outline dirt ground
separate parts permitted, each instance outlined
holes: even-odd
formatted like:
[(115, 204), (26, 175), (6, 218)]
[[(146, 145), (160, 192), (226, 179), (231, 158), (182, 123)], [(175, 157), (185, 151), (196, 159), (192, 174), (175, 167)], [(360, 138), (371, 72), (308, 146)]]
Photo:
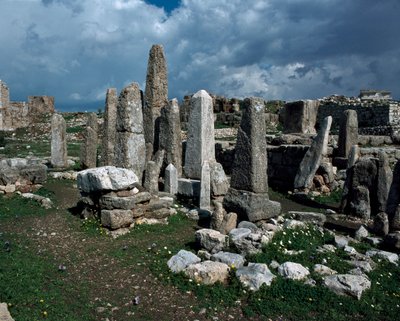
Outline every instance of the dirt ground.
[[(183, 293), (179, 290), (162, 282), (149, 269), (146, 263), (152, 259), (151, 255), (140, 257), (132, 264), (127, 265), (124, 260), (119, 260), (119, 253), (146, 249), (153, 244), (162, 248), (167, 236), (161, 235), (155, 239), (124, 237), (115, 240), (108, 237), (90, 237), (82, 231), (80, 219), (72, 215), (68, 210), (76, 205), (78, 194), (76, 187), (69, 185), (64, 185), (61, 189), (59, 184), (52, 182), (45, 187), (54, 192), (57, 203), (57, 209), (49, 215), (38, 217), (36, 216), (21, 218), (18, 225), (7, 221), (2, 223), (3, 232), (15, 233), (28, 239), (38, 253), (47, 253), (54, 257), (55, 264), (54, 269), (58, 268), (57, 264), (63, 265), (66, 269), (62, 276), (63, 280), (75, 290), (75, 297), (65, 297), (65, 304), (74, 303), (79, 308), (79, 301), (90, 300), (81, 304), (91, 304), (93, 308), (92, 320), (193, 320), (245, 320), (238, 301), (238, 306), (220, 311), (209, 311), (199, 308), (199, 302), (192, 292)], [(194, 222), (192, 228), (182, 230), (179, 236), (168, 236), (175, 238), (178, 243), (180, 239), (190, 239), (196, 227)], [(263, 318), (253, 318), (247, 320), (267, 320)], [(85, 286), (85, 294), (80, 293)]]

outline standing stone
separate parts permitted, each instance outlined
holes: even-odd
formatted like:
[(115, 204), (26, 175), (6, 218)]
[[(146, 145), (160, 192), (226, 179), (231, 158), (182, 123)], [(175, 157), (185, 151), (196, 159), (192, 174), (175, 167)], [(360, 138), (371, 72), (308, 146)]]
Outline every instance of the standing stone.
[(383, 236), (387, 235), (389, 232), (389, 221), (388, 216), (386, 213), (382, 212), (380, 213), (379, 213), (375, 216), (373, 224), (373, 232), (378, 235)]
[(210, 210), (211, 206), (211, 201), (210, 197), (211, 195), (210, 174), (210, 166), (208, 160), (203, 163), (201, 174), (201, 178), (200, 197), (200, 203), (199, 205), (200, 209)]
[(386, 208), (390, 187), (392, 183), (393, 178), (393, 174), (391, 169), (389, 165), (389, 160), (387, 155), (384, 151), (380, 151), (379, 154), (378, 173), (376, 190), (377, 196), (377, 212), (386, 212)]
[(360, 149), (358, 145), (353, 145), (350, 150), (348, 158), (347, 168), (349, 168), (355, 165), (355, 164), (360, 157)]
[(348, 158), (350, 153), (351, 147), (358, 143), (358, 125), (357, 112), (354, 110), (346, 110), (342, 115), (340, 121), (339, 137), (338, 150), (338, 156), (341, 157)]
[(270, 201), (268, 195), (267, 168), (267, 160), (264, 113), (264, 100), (260, 98), (248, 98), (244, 100), (244, 108), (240, 125), (238, 130), (235, 156), (232, 169), (231, 186), (224, 198), (223, 205), (227, 212), (236, 212), (242, 220), (256, 221), (276, 216), (280, 213), (281, 208), (280, 203), (276, 202)]
[(97, 150), (98, 130), (97, 115), (94, 113), (89, 113), (87, 119), (85, 134), (84, 142), (81, 148), (81, 156), (80, 154), (81, 168), (83, 169), (96, 167), (97, 163)]
[(166, 169), (165, 171), (164, 182), (164, 191), (173, 195), (177, 194), (178, 190), (178, 174), (177, 170), (173, 164), (169, 164)]
[(53, 167), (64, 168), (68, 166), (67, 159), (67, 154), (66, 131), (66, 123), (62, 115), (58, 114), (53, 114), (51, 121), (52, 134), (51, 145), (51, 164)]
[(294, 189), (306, 189), (310, 188), (315, 174), (317, 170), (320, 165), (322, 159), (327, 156), (327, 150), (329, 135), (330, 128), (332, 123), (332, 117), (328, 115), (324, 120), (322, 125), (318, 133), (304, 157), (301, 163), (295, 178), (294, 185)]
[(132, 83), (123, 89), (120, 94), (117, 108), (116, 131), (115, 158), (115, 162), (116, 166), (133, 170), (138, 177), (140, 182), (142, 181), (143, 173), (145, 166), (145, 159), (146, 151), (143, 130), (142, 102), (140, 89), (137, 83)]
[(103, 130), (102, 150), (101, 163), (105, 166), (110, 166), (114, 165), (114, 155), (116, 135), (116, 127), (117, 105), (117, 92), (115, 88), (108, 88), (106, 96)]
[(164, 150), (160, 150), (154, 155), (153, 160), (147, 162), (143, 187), (148, 191), (153, 194), (157, 194), (159, 191), (158, 184), (160, 173), (161, 167), (163, 163), (165, 152)]
[(215, 162), (215, 150), (214, 127), (214, 120), (212, 99), (208, 93), (204, 90), (200, 90), (191, 98), (191, 108), (188, 127), (188, 135), (186, 147), (184, 172), (189, 178), (200, 179), (201, 175), (202, 164), (206, 161), (210, 163)]
[(317, 116), (319, 104), (318, 100), (304, 100), (300, 101), (291, 102), (286, 104), (281, 115), (283, 125), (285, 133), (292, 133), (313, 134), (316, 132), (315, 127)]
[(180, 115), (178, 103), (177, 99), (172, 99), (166, 106), (161, 109), (160, 128), (159, 145), (159, 149), (163, 149), (166, 151), (166, 155), (165, 160), (166, 164), (173, 164), (177, 171), (179, 176), (183, 175), (182, 174), (182, 147), (181, 134)]
[(393, 178), (388, 197), (386, 211), (387, 215), (388, 213), (390, 230), (400, 230), (400, 173), (400, 161), (397, 161), (394, 167), (393, 174)]
[(144, 123), (144, 135), (145, 141), (149, 149), (155, 148), (159, 145), (158, 141), (159, 133), (159, 119), (161, 112), (161, 108), (162, 108), (168, 105), (168, 89), (167, 68), (163, 45), (153, 45), (149, 53), (144, 100), (145, 102), (143, 111)]

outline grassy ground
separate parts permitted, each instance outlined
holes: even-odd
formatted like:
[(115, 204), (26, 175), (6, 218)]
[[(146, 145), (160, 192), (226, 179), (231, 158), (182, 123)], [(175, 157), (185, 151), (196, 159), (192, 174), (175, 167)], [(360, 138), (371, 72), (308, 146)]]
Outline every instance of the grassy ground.
[[(236, 278), (232, 277), (228, 285), (202, 286), (188, 280), (180, 275), (171, 275), (166, 266), (167, 259), (183, 248), (193, 251), (195, 223), (181, 215), (173, 216), (167, 226), (137, 226), (127, 235), (115, 240), (105, 236), (97, 222), (83, 222), (68, 211), (76, 202), (78, 196), (73, 182), (52, 180), (38, 193), (51, 197), (58, 208), (45, 210), (32, 201), (23, 200), (18, 197), (0, 197), (0, 301), (9, 303), (12, 314), (16, 321), (27, 320), (169, 320), (211, 320), (214, 316), (221, 320), (358, 320), (362, 318), (370, 320), (396, 320), (399, 312), (400, 282), (399, 267), (381, 262), (378, 269), (369, 274), (373, 287), (364, 294), (361, 301), (346, 297), (340, 297), (319, 286), (313, 287), (277, 277), (270, 287), (263, 287), (260, 291), (252, 293), (242, 288)], [(272, 242), (252, 261), (269, 263), (273, 259), (282, 262), (288, 260), (299, 262), (309, 267), (325, 258), (329, 266), (342, 273), (349, 269), (342, 259), (347, 257), (346, 253), (323, 255), (316, 252), (318, 245), (332, 242), (332, 237), (311, 227), (305, 231), (295, 230), (278, 233)], [(306, 250), (294, 257), (287, 254), (285, 250)], [(358, 251), (366, 251), (366, 247), (358, 246)], [(318, 276), (313, 277), (319, 282)]]

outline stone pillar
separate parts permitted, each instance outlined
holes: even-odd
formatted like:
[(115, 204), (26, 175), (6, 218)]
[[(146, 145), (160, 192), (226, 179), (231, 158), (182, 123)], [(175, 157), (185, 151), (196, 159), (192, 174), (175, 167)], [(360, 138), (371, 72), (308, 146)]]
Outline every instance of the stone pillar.
[(200, 90), (192, 97), (191, 104), (192, 109), (189, 116), (188, 133), (186, 148), (184, 171), (189, 178), (200, 179), (202, 165), (206, 160), (210, 163), (215, 162), (215, 150), (214, 127), (214, 120), (212, 99), (208, 93), (204, 90)]
[(0, 130), (8, 129), (6, 124), (7, 124), (8, 111), (9, 105), (9, 90), (6, 84), (0, 80)]
[(166, 168), (165, 172), (164, 181), (164, 191), (173, 195), (177, 194), (178, 190), (178, 174), (177, 170), (173, 164), (169, 164)]
[(200, 196), (199, 205), (200, 209), (209, 210), (211, 209), (211, 196), (210, 175), (210, 166), (208, 161), (204, 161), (201, 172)]
[(82, 146), (81, 147), (81, 156), (80, 154), (81, 167), (82, 169), (93, 168), (97, 166), (97, 155), (98, 133), (98, 126), (97, 117), (96, 113), (88, 113), (87, 120), (85, 132), (85, 138)]
[(348, 158), (350, 153), (351, 147), (358, 143), (358, 125), (357, 112), (354, 110), (347, 110), (341, 115), (339, 134), (338, 152), (338, 156), (341, 157)]
[(62, 115), (58, 114), (54, 114), (51, 119), (51, 127), (52, 131), (51, 144), (51, 166), (58, 168), (65, 168), (68, 166), (67, 157), (66, 128), (66, 123)]
[(386, 207), (389, 193), (390, 189), (393, 179), (393, 173), (389, 165), (389, 160), (387, 155), (384, 151), (380, 151), (379, 154), (378, 170), (377, 177), (377, 184), (376, 188), (377, 198), (377, 204), (375, 209), (374, 209), (376, 213), (382, 212), (386, 212)]
[(165, 160), (166, 164), (173, 164), (177, 171), (179, 176), (183, 175), (182, 174), (182, 145), (181, 134), (180, 115), (178, 103), (177, 99), (172, 99), (167, 106), (163, 107), (161, 111), (160, 124), (159, 149), (165, 150), (166, 154)]
[[(149, 149), (156, 149), (159, 145), (158, 141), (159, 135), (159, 119), (161, 112), (161, 108), (168, 105), (168, 89), (167, 68), (163, 45), (153, 45), (149, 53), (146, 81), (146, 85), (144, 97), (144, 107), (143, 111), (144, 125), (144, 133), (145, 141)], [(153, 154), (153, 150), (149, 154)]]
[(116, 131), (115, 158), (115, 162), (116, 166), (133, 170), (139, 179), (139, 182), (142, 182), (143, 174), (145, 167), (145, 157), (146, 153), (143, 129), (142, 102), (140, 89), (137, 83), (132, 83), (123, 89), (120, 94), (117, 107)]
[(158, 183), (159, 178), (161, 169), (163, 163), (165, 152), (164, 150), (161, 150), (157, 151), (153, 158), (153, 160), (148, 161), (146, 164), (145, 177), (143, 186), (148, 191), (153, 194), (157, 194), (159, 192)]
[(353, 145), (350, 150), (348, 158), (347, 167), (348, 168), (350, 168), (355, 165), (355, 164), (360, 157), (360, 149), (358, 145)]
[(317, 118), (319, 103), (317, 100), (302, 100), (300, 101), (291, 102), (286, 104), (281, 115), (281, 120), (283, 124), (285, 134), (286, 133), (293, 133), (312, 134), (316, 133), (315, 126)]
[(260, 98), (249, 98), (244, 100), (244, 108), (240, 125), (238, 130), (235, 156), (232, 169), (231, 184), (227, 194), (224, 198), (223, 205), (227, 212), (234, 212), (238, 214), (241, 220), (249, 220), (253, 222), (279, 215), (281, 208), (280, 203), (269, 200), (268, 192), (267, 171), (266, 132), (264, 116), (264, 100)]
[(101, 162), (103, 166), (110, 166), (114, 165), (114, 155), (116, 135), (116, 127), (117, 105), (117, 92), (115, 88), (109, 88), (107, 90), (105, 106), (104, 119), (103, 128), (102, 151)]
[(332, 117), (328, 115), (324, 120), (318, 133), (304, 157), (300, 165), (294, 181), (294, 188), (302, 190), (310, 188), (314, 177), (316, 172), (320, 165), (322, 159), (327, 156), (327, 149), (328, 145), (329, 133), (332, 122)]

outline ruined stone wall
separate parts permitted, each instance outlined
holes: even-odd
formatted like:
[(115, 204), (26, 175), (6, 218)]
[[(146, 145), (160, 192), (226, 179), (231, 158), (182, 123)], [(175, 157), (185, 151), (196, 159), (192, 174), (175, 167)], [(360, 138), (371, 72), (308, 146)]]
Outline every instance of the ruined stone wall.
[(360, 133), (368, 134), (389, 135), (391, 130), (391, 127), (400, 126), (400, 107), (398, 103), (387, 103), (387, 104), (371, 106), (367, 107), (362, 105), (320, 105), (317, 117), (317, 128), (323, 119), (329, 115), (333, 117), (332, 129), (337, 130), (339, 126), (341, 116), (345, 110), (350, 109), (355, 110), (357, 113), (359, 128)]
[(9, 101), (9, 90), (5, 83), (0, 80), (0, 130), (7, 129), (5, 125), (6, 111), (8, 109)]
[(25, 127), (29, 125), (30, 124), (29, 113), (29, 107), (28, 103), (24, 102), (17, 102), (11, 101), (9, 104), (8, 110), (7, 125), (8, 128), (17, 129), (15, 128)]
[(41, 118), (46, 114), (52, 114), (55, 112), (54, 101), (54, 97), (50, 96), (29, 96), (28, 99), (28, 104), (29, 112), (27, 122), (31, 123), (35, 122)]

